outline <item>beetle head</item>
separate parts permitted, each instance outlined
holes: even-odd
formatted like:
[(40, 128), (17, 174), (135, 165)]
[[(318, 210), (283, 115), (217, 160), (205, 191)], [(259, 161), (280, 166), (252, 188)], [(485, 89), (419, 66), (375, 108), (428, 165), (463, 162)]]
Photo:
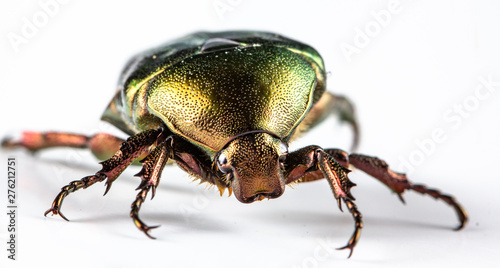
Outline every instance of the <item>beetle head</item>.
[(283, 164), (288, 152), (287, 145), (277, 137), (265, 132), (250, 132), (250, 133), (233, 138), (224, 149), (219, 152), (215, 160), (219, 169), (225, 174), (236, 197), (241, 203), (249, 203), (266, 198), (276, 198), (282, 195), (284, 191), (286, 182), (283, 173), (284, 168)]

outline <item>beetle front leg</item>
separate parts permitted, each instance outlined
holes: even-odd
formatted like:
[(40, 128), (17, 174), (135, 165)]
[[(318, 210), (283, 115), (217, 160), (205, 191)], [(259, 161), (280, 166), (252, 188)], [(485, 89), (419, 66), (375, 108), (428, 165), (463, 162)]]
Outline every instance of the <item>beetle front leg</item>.
[(317, 146), (308, 146), (297, 151), (290, 153), (287, 157), (285, 165), (286, 169), (285, 173), (287, 180), (287, 184), (295, 181), (314, 180), (325, 177), (330, 185), (338, 204), (340, 210), (342, 211), (341, 200), (345, 203), (354, 219), (355, 223), (355, 228), (347, 245), (338, 249), (350, 249), (349, 258), (352, 254), (353, 250), (357, 243), (360, 237), (361, 231), (363, 227), (362, 216), (354, 202), (355, 198), (351, 195), (350, 190), (355, 184), (350, 181), (347, 175), (350, 171), (342, 165), (332, 156), (327, 153), (321, 148)]
[(83, 178), (83, 179), (74, 181), (63, 187), (53, 202), (52, 207), (45, 212), (45, 216), (49, 213), (56, 215), (60, 215), (63, 219), (68, 220), (60, 211), (62, 203), (65, 197), (71, 193), (80, 189), (84, 189), (96, 183), (107, 179), (105, 194), (109, 191), (112, 183), (123, 171), (126, 168), (140, 155), (146, 151), (159, 137), (163, 130), (159, 129), (157, 130), (147, 130), (127, 139), (113, 157), (101, 163), (102, 169), (94, 175)]
[(64, 220), (69, 221), (62, 213), (60, 210), (64, 199), (66, 196), (73, 192), (83, 188), (84, 189), (96, 183), (96, 182), (100, 182), (104, 180), (105, 176), (101, 173), (97, 172), (96, 175), (90, 176), (85, 177), (80, 180), (73, 181), (66, 186), (62, 187), (61, 192), (57, 195), (52, 204), (51, 208), (47, 210), (44, 214), (45, 217), (48, 213), (52, 213), (52, 215), (60, 215)]
[(172, 158), (173, 153), (172, 148), (170, 143), (171, 139), (167, 139), (156, 147), (143, 161), (143, 167), (140, 172), (136, 176), (141, 176), (141, 183), (136, 190), (140, 190), (134, 202), (132, 203), (130, 215), (133, 220), (135, 225), (151, 239), (156, 239), (149, 234), (149, 230), (159, 227), (157, 226), (147, 226), (139, 217), (139, 211), (149, 191), (152, 190), (152, 194), (151, 199), (153, 199), (155, 195), (156, 189), (159, 183), (162, 171), (169, 158)]

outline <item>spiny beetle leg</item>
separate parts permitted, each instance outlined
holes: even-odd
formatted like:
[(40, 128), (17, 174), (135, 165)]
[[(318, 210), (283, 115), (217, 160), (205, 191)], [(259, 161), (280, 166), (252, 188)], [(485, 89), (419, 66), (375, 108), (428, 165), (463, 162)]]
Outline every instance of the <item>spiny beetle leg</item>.
[(404, 202), (401, 194), (406, 190), (412, 190), (422, 194), (426, 194), (431, 196), (436, 199), (441, 200), (453, 207), (457, 213), (460, 223), (456, 230), (460, 230), (466, 225), (468, 218), (466, 211), (463, 208), (455, 199), (455, 198), (449, 195), (441, 193), (441, 191), (434, 189), (430, 189), (423, 185), (410, 183), (405, 174), (395, 172), (391, 170), (386, 162), (378, 158), (359, 154), (350, 154), (348, 160), (350, 164), (359, 169), (374, 177), (386, 185), (391, 189), (398, 194), (399, 198)]
[(58, 194), (53, 202), (52, 207), (45, 212), (44, 215), (45, 217), (48, 213), (52, 213), (52, 215), (60, 215), (64, 220), (69, 221), (60, 211), (64, 198), (71, 193), (78, 190), (82, 188), (86, 188), (98, 182), (102, 181), (106, 178), (103, 174), (98, 172), (96, 175), (90, 176), (85, 177), (80, 180), (73, 181), (68, 184), (62, 188), (60, 193)]
[[(341, 249), (350, 249), (349, 258), (352, 254), (353, 250), (359, 239), (363, 225), (362, 220), (362, 216), (354, 203), (354, 198), (349, 191), (355, 184), (350, 181), (348, 177), (349, 170), (331, 155), (321, 148), (317, 146), (308, 146), (293, 152), (288, 155), (285, 165), (286, 169), (285, 172), (287, 179), (287, 184), (296, 181), (300, 182), (316, 180), (322, 178), (326, 178), (330, 185), (339, 205), (339, 209), (342, 210), (341, 201), (345, 203), (354, 219), (355, 223), (355, 229), (347, 245)], [(343, 162), (341, 157), (339, 160)]]
[(98, 182), (101, 182), (107, 178), (107, 186), (105, 194), (108, 192), (112, 183), (123, 171), (133, 161), (158, 139), (158, 138), (163, 129), (159, 129), (155, 130), (148, 130), (140, 133), (127, 139), (113, 157), (101, 163), (102, 165), (102, 169), (92, 176), (83, 177), (83, 179), (74, 181), (63, 187), (53, 202), (51, 208), (44, 213), (45, 217), (50, 211), (54, 215), (60, 215), (63, 219), (68, 220), (60, 211), (63, 200), (69, 194), (80, 189), (84, 188), (84, 189)]
[[(348, 179), (347, 175), (350, 171), (335, 160), (333, 157), (326, 153), (321, 149), (316, 149), (315, 154), (316, 161), (319, 168), (329, 183), (335, 196), (340, 203), (340, 198), (352, 200), (356, 199), (351, 195), (350, 190), (355, 184)], [(338, 207), (342, 210), (340, 206)]]
[(360, 237), (362, 226), (363, 228), (362, 216), (354, 202), (355, 198), (351, 195), (350, 190), (355, 184), (350, 181), (347, 175), (350, 171), (339, 163), (330, 155), (325, 152), (321, 149), (317, 149), (315, 154), (318, 162), (318, 166), (329, 183), (338, 202), (339, 208), (342, 212), (341, 202), (341, 198), (348, 208), (355, 222), (355, 228), (347, 245), (338, 249), (348, 249), (350, 250), (348, 258), (352, 257), (353, 250), (357, 243)]
[(157, 129), (147, 130), (129, 138), (121, 146), (119, 151), (109, 159), (100, 163), (104, 166), (100, 172), (104, 173), (107, 177), (105, 194), (108, 192), (114, 180), (116, 180), (121, 173), (137, 158), (143, 153), (148, 150), (148, 148), (158, 140), (163, 130), (161, 129)]
[(454, 197), (446, 194), (440, 193), (442, 192), (436, 189), (427, 188), (427, 186), (419, 184), (413, 184), (409, 183), (406, 189), (415, 191), (421, 194), (426, 194), (431, 196), (436, 199), (442, 200), (454, 208), (458, 216), (460, 223), (454, 230), (458, 231), (465, 227), (468, 220), (468, 216), (466, 210), (456, 201)]
[(145, 233), (145, 235), (152, 239), (157, 239), (149, 234), (149, 230), (159, 227), (160, 226), (149, 226), (144, 223), (139, 217), (138, 214), (141, 206), (145, 199), (148, 192), (149, 192), (149, 188), (145, 189), (142, 189), (137, 196), (135, 201), (132, 204), (132, 209), (130, 215), (133, 219), (134, 223), (141, 231)]
[(162, 171), (169, 158), (169, 155), (172, 155), (171, 139), (167, 139), (156, 147), (143, 161), (143, 166), (140, 172), (136, 176), (141, 176), (141, 182), (136, 190), (140, 190), (134, 202), (132, 203), (130, 215), (136, 226), (150, 238), (156, 239), (149, 234), (149, 230), (150, 230), (159, 226), (155, 226), (151, 227), (145, 224), (139, 217), (139, 213), (141, 206), (145, 199), (149, 190), (152, 190), (151, 200), (154, 197), (156, 189), (159, 183)]

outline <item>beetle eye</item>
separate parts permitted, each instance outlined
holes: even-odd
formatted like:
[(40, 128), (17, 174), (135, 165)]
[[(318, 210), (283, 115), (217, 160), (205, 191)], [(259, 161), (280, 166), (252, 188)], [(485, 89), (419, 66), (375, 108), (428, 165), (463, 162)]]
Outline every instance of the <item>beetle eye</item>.
[(280, 143), (279, 151), (280, 149), (280, 154), (287, 154), (288, 152), (288, 146), (283, 142)]
[(228, 165), (228, 160), (224, 153), (220, 153), (220, 154), (217, 159), (217, 165), (220, 171), (224, 173), (228, 173), (231, 169)]
[(221, 153), (218, 158), (218, 164), (221, 165), (226, 165), (228, 161), (226, 156), (222, 153)]

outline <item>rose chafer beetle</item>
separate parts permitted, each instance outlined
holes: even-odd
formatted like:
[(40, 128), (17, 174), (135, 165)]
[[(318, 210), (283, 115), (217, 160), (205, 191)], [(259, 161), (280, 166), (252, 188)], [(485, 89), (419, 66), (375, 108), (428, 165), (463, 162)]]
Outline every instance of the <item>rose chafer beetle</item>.
[(154, 229), (139, 219), (139, 211), (149, 191), (153, 198), (164, 166), (171, 160), (188, 173), (201, 181), (216, 185), (222, 194), (227, 188), (241, 203), (249, 203), (266, 198), (276, 198), (284, 194), (286, 184), (324, 179), (329, 183), (340, 209), (344, 202), (355, 221), (354, 232), (344, 249), (350, 249), (350, 256), (360, 236), (362, 218), (350, 190), (355, 184), (348, 179), (349, 165), (359, 169), (379, 180), (402, 198), (402, 194), (406, 189), (429, 195), (452, 206), (458, 215), (460, 223), (456, 230), (463, 228), (467, 221), (467, 214), (453, 197), (419, 184), (411, 183), (404, 174), (392, 171), (384, 161), (374, 157), (354, 153), (349, 154), (339, 149), (326, 149), (313, 145), (292, 152), (288, 152), (288, 144), (293, 140), (334, 113), (353, 127), (355, 147), (358, 140), (358, 129), (352, 106), (346, 98), (326, 92), (326, 76), (322, 58), (312, 47), (273, 33), (233, 31), (212, 33), (202, 32), (192, 34), (137, 55), (129, 61), (120, 79), (117, 92), (102, 116), (103, 120), (109, 122), (130, 136), (126, 141), (102, 132), (91, 136), (57, 132), (25, 132), (19, 141), (4, 140), (3, 147), (21, 146), (33, 151), (51, 147), (66, 146), (90, 149), (98, 158), (103, 159), (102, 168), (93, 175), (74, 181), (63, 187), (46, 214), (52, 213), (68, 219), (60, 212), (64, 197), (75, 191), (106, 180), (106, 193), (124, 169), (137, 159), (141, 159), (142, 169), (137, 175), (142, 179), (130, 214), (136, 226), (150, 238), (149, 230)]

